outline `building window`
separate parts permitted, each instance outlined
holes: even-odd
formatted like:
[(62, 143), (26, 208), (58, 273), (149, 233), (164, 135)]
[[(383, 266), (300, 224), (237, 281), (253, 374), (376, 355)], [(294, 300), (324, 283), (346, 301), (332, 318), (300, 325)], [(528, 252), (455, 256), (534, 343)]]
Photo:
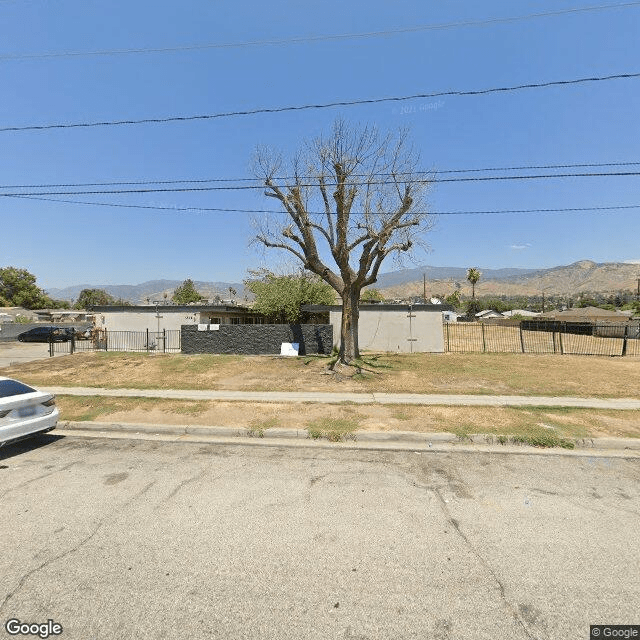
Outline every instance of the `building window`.
[(219, 317), (211, 317), (210, 320), (210, 324), (222, 324), (221, 318)]
[(242, 324), (242, 318), (234, 317), (233, 316), (230, 320), (232, 325), (237, 325)]

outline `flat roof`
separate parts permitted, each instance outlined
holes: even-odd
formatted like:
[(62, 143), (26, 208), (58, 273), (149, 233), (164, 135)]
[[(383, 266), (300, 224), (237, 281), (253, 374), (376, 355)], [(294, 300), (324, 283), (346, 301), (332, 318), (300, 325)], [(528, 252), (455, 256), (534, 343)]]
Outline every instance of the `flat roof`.
[[(359, 304), (359, 311), (394, 311), (431, 312), (453, 311), (453, 307), (446, 304), (417, 304), (413, 305), (405, 304)], [(342, 305), (304, 305), (300, 307), (303, 311), (310, 312), (341, 311)]]
[(226, 312), (257, 313), (247, 307), (235, 305), (170, 305), (160, 304), (158, 305), (150, 304), (148, 305), (110, 305), (92, 306), (88, 308), (90, 311), (102, 313), (109, 312), (125, 312), (129, 311), (142, 312), (151, 312), (155, 314), (156, 310), (164, 312)]

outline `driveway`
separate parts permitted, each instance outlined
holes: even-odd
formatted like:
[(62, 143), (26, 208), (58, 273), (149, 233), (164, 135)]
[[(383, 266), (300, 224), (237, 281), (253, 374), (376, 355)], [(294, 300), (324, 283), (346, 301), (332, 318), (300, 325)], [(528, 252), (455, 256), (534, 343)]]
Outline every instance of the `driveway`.
[(20, 363), (27, 362), (49, 358), (49, 345), (46, 343), (24, 343), (16, 341), (6, 342), (0, 341), (0, 368)]
[(640, 462), (626, 459), (489, 454), (390, 452), (176, 443), (157, 441), (90, 439), (48, 436), (0, 450), (0, 494), (4, 516), (0, 521), (0, 624), (11, 618), (32, 622), (55, 621), (63, 626), (63, 638), (355, 639), (542, 639), (589, 638), (589, 623), (635, 623), (640, 605), (640, 539), (636, 534), (640, 512)]

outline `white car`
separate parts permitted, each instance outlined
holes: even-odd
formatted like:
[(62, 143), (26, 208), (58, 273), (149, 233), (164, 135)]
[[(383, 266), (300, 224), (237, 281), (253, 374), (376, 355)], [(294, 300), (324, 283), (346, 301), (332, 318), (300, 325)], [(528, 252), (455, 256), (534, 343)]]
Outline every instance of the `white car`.
[(55, 397), (51, 394), (39, 391), (19, 381), (4, 377), (0, 377), (0, 447), (9, 442), (54, 429), (58, 423), (59, 412), (55, 404)]

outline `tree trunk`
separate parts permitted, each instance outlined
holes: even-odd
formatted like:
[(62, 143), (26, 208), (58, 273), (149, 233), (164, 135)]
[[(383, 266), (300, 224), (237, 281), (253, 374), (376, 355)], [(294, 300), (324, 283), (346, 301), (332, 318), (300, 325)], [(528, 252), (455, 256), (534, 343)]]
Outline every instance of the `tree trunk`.
[(339, 362), (347, 364), (360, 357), (358, 339), (359, 303), (360, 293), (360, 289), (352, 288), (345, 288), (342, 298), (341, 340), (339, 354)]

